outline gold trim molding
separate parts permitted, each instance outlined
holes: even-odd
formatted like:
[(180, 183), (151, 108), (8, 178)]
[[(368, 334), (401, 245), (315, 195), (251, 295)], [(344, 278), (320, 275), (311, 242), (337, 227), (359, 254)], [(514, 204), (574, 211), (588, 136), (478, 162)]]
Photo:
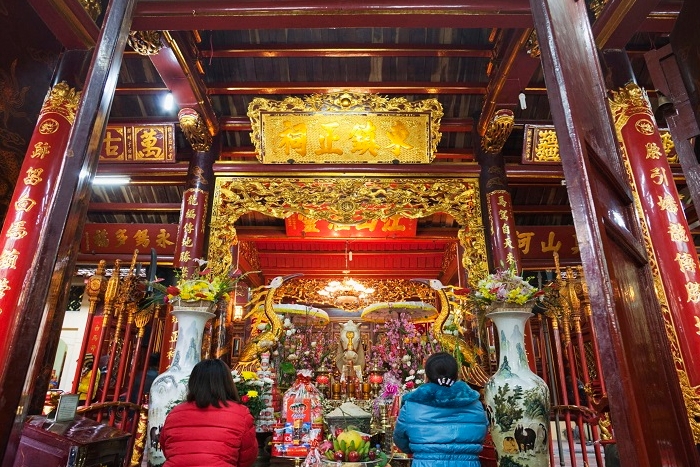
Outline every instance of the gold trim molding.
[(289, 97), (281, 101), (262, 98), (254, 98), (247, 109), (252, 129), (251, 136), (259, 162), (266, 163), (429, 163), (434, 159), (441, 136), (440, 121), (443, 115), (443, 108), (437, 99), (410, 101), (402, 97), (388, 98), (377, 95), (342, 91), (328, 94), (316, 94), (304, 97)]
[(425, 217), (439, 212), (451, 214), (461, 227), (457, 236), (464, 249), (462, 264), (469, 275), (469, 280), (475, 282), (488, 275), (488, 268), (484, 230), (481, 218), (478, 178), (414, 179), (354, 178), (309, 178), (217, 177), (213, 201), (209, 249), (208, 254), (214, 274), (223, 274), (232, 267), (231, 246), (239, 242), (234, 224), (242, 215), (252, 211), (282, 219), (295, 212), (312, 219), (347, 225), (357, 224), (376, 219), (384, 219), (397, 215), (413, 219)]
[(41, 117), (49, 113), (56, 113), (61, 115), (72, 125), (74, 122), (78, 107), (80, 103), (82, 92), (70, 87), (64, 80), (51, 88), (48, 92), (45, 98), (39, 117)]

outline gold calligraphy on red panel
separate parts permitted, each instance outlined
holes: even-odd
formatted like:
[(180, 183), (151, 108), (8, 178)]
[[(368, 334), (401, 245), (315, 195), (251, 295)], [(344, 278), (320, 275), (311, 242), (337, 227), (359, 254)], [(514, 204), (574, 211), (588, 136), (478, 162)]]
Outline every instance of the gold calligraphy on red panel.
[(175, 157), (174, 124), (162, 124), (130, 126), (116, 125), (111, 124), (107, 126), (99, 161), (122, 162), (173, 162)]

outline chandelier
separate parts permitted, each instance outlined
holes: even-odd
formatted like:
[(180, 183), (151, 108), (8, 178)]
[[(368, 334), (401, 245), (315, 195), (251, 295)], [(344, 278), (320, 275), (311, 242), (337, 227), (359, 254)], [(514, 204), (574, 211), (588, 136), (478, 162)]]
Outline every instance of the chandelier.
[(320, 295), (332, 299), (337, 305), (359, 305), (365, 302), (374, 291), (374, 288), (368, 287), (356, 280), (349, 277), (350, 272), (349, 267), (349, 261), (352, 261), (352, 252), (348, 250), (348, 243), (346, 240), (345, 251), (345, 270), (342, 271), (345, 277), (342, 281), (334, 280), (330, 281), (326, 286), (317, 292)]

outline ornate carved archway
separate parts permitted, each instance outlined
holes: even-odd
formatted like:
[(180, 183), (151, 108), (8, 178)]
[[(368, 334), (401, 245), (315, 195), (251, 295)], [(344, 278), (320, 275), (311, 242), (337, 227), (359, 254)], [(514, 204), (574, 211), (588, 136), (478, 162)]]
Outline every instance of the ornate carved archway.
[(481, 214), (478, 180), (474, 178), (375, 178), (353, 177), (349, 178), (241, 177), (227, 177), (217, 177), (214, 195), (208, 256), (215, 274), (228, 271), (232, 263), (231, 248), (238, 240), (234, 224), (244, 214), (253, 211), (283, 219), (294, 212), (309, 218), (342, 224), (356, 224), (376, 219), (385, 219), (397, 215), (409, 218), (419, 218), (442, 212), (450, 214), (461, 226), (458, 235), (459, 240), (464, 249), (462, 263), (472, 282), (488, 275), (488, 269), (484, 231)]

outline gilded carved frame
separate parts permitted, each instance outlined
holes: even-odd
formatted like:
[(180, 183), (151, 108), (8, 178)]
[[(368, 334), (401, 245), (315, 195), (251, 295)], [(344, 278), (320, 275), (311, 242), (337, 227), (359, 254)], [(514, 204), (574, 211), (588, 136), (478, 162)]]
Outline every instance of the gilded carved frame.
[(399, 215), (410, 218), (419, 218), (442, 212), (452, 215), (461, 227), (458, 233), (458, 239), (463, 247), (462, 265), (469, 274), (470, 281), (475, 282), (488, 274), (488, 268), (484, 230), (482, 221), (478, 178), (381, 178), (359, 177), (338, 178), (328, 177), (244, 177), (225, 176), (217, 177), (213, 200), (208, 256), (214, 274), (223, 274), (232, 267), (231, 246), (238, 242), (235, 223), (243, 214), (253, 211), (282, 219), (295, 212), (312, 219), (325, 220), (333, 223), (352, 224)]

